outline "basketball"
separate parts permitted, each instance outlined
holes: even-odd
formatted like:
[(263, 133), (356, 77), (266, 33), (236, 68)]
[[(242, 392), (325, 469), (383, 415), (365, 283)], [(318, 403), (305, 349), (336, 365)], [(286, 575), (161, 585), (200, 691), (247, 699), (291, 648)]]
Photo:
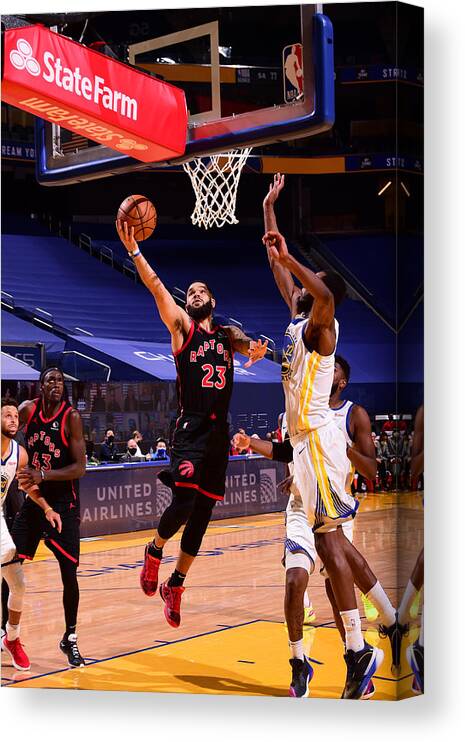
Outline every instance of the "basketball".
[(157, 224), (157, 212), (152, 202), (142, 195), (129, 195), (121, 204), (118, 210), (117, 218), (127, 223), (129, 228), (134, 226), (134, 237), (137, 242), (145, 240), (151, 236)]

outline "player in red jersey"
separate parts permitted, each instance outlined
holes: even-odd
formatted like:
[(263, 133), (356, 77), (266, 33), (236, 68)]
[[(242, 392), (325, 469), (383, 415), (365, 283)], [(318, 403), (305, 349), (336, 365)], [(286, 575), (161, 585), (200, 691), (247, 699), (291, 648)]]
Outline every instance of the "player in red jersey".
[[(1, 410), (1, 444), (2, 448), (1, 467), (1, 563), (2, 577), (6, 583), (7, 589), (2, 595), (7, 600), (5, 633), (2, 637), (1, 646), (8, 654), (14, 667), (19, 670), (29, 670), (30, 663), (20, 639), (20, 624), (25, 592), (25, 584), (22, 565), (16, 557), (16, 547), (11, 537), (3, 511), (3, 506), (6, 502), (10, 487), (18, 473), (27, 463), (28, 459), (26, 451), (14, 438), (18, 431), (19, 423), (18, 404), (13, 398), (2, 399)], [(57, 529), (58, 534), (61, 530), (61, 518), (40, 494), (38, 487), (33, 485), (28, 491), (28, 495), (44, 512), (45, 517), (52, 527)]]
[(14, 521), (11, 534), (20, 559), (32, 560), (42, 537), (59, 564), (63, 586), (63, 600), (66, 629), (59, 646), (66, 656), (71, 667), (78, 667), (85, 664), (78, 648), (76, 631), (79, 596), (77, 569), (79, 564), (80, 544), (79, 525), (80, 521), (78, 480), (85, 474), (85, 447), (81, 417), (66, 398), (63, 372), (55, 366), (44, 370), (41, 375), (41, 396), (35, 400), (23, 402), (20, 408), (20, 424), (23, 428), (29, 463), (18, 475), (18, 481), (21, 488), (27, 491), (32, 485), (38, 485), (40, 493), (60, 516), (63, 529), (59, 533), (48, 521), (40, 507), (28, 497)]
[(160, 594), (165, 604), (164, 613), (169, 624), (175, 628), (181, 623), (180, 608), (184, 580), (198, 552), (215, 504), (224, 498), (226, 472), (229, 450), (229, 434), (227, 418), (232, 390), (234, 369), (233, 355), (236, 351), (249, 357), (246, 367), (264, 357), (268, 345), (251, 340), (239, 328), (214, 325), (213, 314), (216, 302), (211, 290), (204, 282), (196, 281), (190, 285), (187, 292), (185, 309), (179, 307), (158, 276), (142, 255), (134, 236), (134, 229), (129, 230), (126, 222), (117, 221), (116, 226), (120, 239), (133, 259), (140, 277), (155, 299), (158, 311), (171, 336), (171, 344), (177, 368), (177, 387), (179, 414), (173, 438), (170, 469), (161, 473), (160, 479), (171, 488), (173, 494), (171, 503), (162, 515), (153, 540), (147, 545), (140, 579), (142, 589), (146, 595), (154, 595), (157, 589), (159, 568), (165, 543), (185, 524), (176, 567), (171, 577), (160, 585)]

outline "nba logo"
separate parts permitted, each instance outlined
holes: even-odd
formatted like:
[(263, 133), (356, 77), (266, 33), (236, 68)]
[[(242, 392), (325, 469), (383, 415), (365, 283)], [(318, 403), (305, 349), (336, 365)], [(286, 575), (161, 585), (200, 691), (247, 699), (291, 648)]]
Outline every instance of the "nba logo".
[(303, 99), (303, 81), (302, 54), (302, 44), (298, 43), (284, 47), (283, 52), (283, 72), (284, 94), (284, 101), (287, 103)]

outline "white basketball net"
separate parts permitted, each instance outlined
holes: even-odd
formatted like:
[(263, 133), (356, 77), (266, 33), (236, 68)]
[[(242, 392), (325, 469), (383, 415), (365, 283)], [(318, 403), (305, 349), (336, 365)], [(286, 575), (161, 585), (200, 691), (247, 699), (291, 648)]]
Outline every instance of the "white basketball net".
[(242, 169), (252, 149), (253, 148), (237, 149), (229, 152), (215, 155), (203, 160), (199, 158), (183, 164), (184, 169), (190, 177), (196, 199), (195, 207), (190, 219), (193, 224), (206, 229), (213, 226), (221, 227), (227, 223), (232, 225), (238, 223), (235, 212), (238, 185)]

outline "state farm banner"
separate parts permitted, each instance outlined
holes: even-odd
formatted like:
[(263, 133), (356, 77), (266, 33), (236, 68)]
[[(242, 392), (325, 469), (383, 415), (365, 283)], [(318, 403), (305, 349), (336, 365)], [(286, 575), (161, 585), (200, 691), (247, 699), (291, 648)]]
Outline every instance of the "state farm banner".
[[(134, 463), (89, 468), (80, 482), (81, 524), (81, 538), (156, 528), (163, 512), (171, 501), (172, 491), (160, 482), (157, 475), (168, 464)], [(213, 519), (218, 519), (280, 511), (284, 510), (288, 500), (277, 490), (277, 484), (285, 477), (285, 464), (258, 457), (237, 457), (229, 460), (226, 478), (226, 489), (224, 502), (218, 502), (213, 511)]]
[(187, 112), (184, 91), (119, 62), (39, 25), (5, 30), (2, 89), (3, 101), (144, 162), (161, 161), (182, 155), (185, 150), (187, 127)]

